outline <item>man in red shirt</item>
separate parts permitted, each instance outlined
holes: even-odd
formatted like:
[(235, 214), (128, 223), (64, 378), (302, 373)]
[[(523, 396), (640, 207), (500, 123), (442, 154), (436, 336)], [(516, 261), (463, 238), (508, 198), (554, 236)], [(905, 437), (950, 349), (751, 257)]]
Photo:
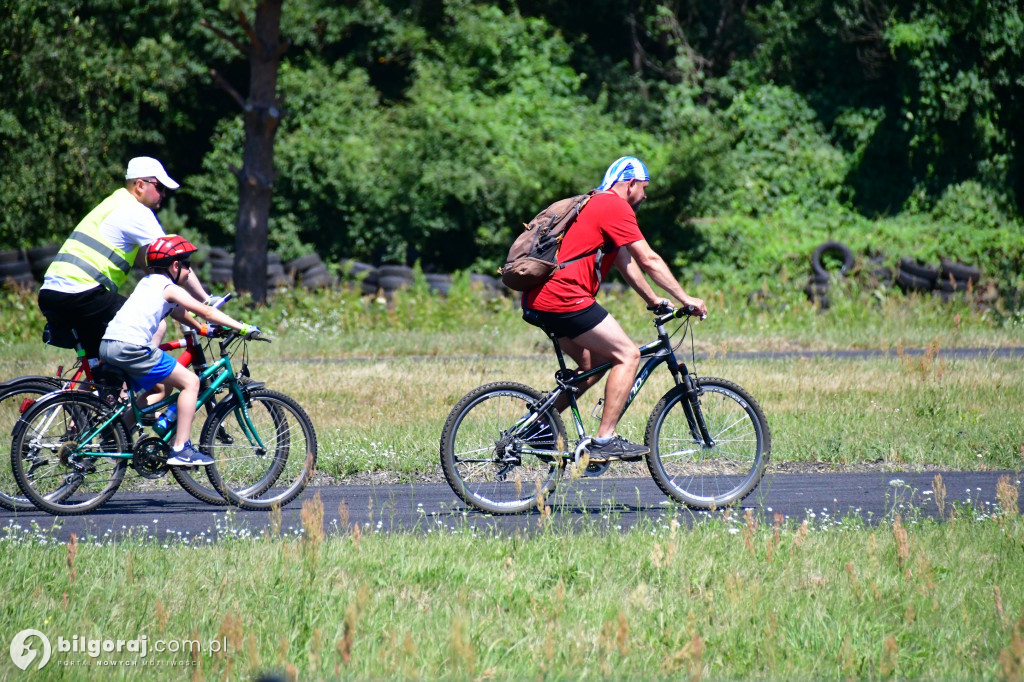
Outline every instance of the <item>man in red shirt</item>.
[[(631, 443), (615, 433), (639, 364), (640, 356), (638, 348), (613, 317), (596, 302), (595, 296), (601, 281), (614, 263), (631, 287), (651, 306), (669, 303), (657, 295), (645, 279), (645, 274), (683, 306), (692, 306), (700, 316), (708, 313), (704, 301), (688, 295), (681, 287), (662, 258), (653, 251), (638, 227), (634, 210), (646, 197), (649, 175), (646, 167), (636, 156), (617, 159), (608, 169), (600, 185), (563, 239), (558, 256), (560, 262), (566, 262), (599, 248), (596, 254), (576, 261), (559, 270), (543, 285), (523, 294), (524, 314), (556, 336), (563, 351), (574, 360), (582, 371), (607, 362), (613, 363), (607, 376), (603, 414), (600, 426), (589, 449), (590, 462), (639, 459), (650, 450), (645, 446)], [(601, 378), (594, 377), (580, 388), (584, 391)]]

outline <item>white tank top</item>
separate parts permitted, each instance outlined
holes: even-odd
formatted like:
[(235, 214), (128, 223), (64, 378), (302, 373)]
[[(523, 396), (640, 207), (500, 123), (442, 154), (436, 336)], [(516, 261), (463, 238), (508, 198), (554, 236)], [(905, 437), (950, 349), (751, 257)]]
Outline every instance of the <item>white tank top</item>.
[(152, 274), (143, 278), (107, 327), (103, 339), (112, 340), (139, 345), (149, 345), (160, 323), (177, 305), (166, 301), (163, 297), (164, 289), (174, 283), (164, 274)]

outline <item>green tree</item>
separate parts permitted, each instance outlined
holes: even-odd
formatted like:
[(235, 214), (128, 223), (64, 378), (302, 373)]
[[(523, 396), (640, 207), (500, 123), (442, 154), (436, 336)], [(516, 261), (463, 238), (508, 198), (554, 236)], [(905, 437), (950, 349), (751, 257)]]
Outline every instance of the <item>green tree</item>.
[(0, 195), (0, 243), (24, 245), (62, 240), (83, 215), (121, 180), (128, 158), (142, 153), (162, 158), (174, 176), (189, 165), (168, 141), (189, 136), (196, 129), (190, 108), (196, 106), (195, 80), (203, 70), (190, 47), (202, 3), (197, 1), (155, 0), (144, 5), (117, 0), (54, 3), (37, 0), (0, 0), (0, 10), (5, 18), (0, 43), (0, 176), (4, 180)]

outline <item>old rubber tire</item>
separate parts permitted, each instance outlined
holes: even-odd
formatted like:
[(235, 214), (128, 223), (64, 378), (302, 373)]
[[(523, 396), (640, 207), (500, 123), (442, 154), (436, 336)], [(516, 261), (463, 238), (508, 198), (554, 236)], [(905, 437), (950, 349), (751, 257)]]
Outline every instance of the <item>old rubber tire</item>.
[(826, 241), (817, 247), (812, 254), (811, 261), (812, 269), (815, 274), (828, 277), (829, 273), (822, 260), (822, 256), (827, 253), (838, 255), (842, 262), (840, 270), (840, 274), (845, 275), (852, 269), (855, 263), (855, 259), (851, 249), (841, 242), (837, 241)]

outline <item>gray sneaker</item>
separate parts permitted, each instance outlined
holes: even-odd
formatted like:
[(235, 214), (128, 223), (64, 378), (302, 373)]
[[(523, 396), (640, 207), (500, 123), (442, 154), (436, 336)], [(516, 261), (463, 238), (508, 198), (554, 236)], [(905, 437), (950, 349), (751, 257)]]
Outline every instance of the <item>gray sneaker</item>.
[(599, 463), (619, 460), (626, 461), (637, 461), (649, 452), (648, 446), (631, 443), (617, 434), (607, 443), (602, 444), (592, 441), (588, 449), (590, 462)]
[(175, 452), (172, 450), (171, 455), (167, 461), (167, 466), (179, 466), (183, 467), (202, 466), (207, 466), (214, 463), (214, 459), (206, 455), (195, 450), (190, 440), (188, 441), (180, 452)]

